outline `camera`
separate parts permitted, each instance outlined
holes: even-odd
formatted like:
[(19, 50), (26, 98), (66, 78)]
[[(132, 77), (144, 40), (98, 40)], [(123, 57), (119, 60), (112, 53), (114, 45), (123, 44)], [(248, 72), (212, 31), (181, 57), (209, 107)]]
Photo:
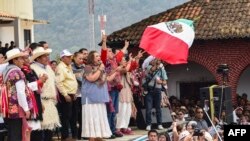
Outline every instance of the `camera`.
[(229, 70), (229, 68), (227, 64), (221, 64), (219, 65), (218, 65), (217, 69), (217, 73), (220, 74), (228, 74)]
[(217, 69), (217, 73), (220, 74), (221, 74), (223, 82), (223, 85), (226, 85), (226, 82), (229, 82), (228, 76), (229, 70), (229, 66), (226, 64), (221, 64), (219, 65), (218, 65)]
[(194, 131), (193, 136), (203, 136), (203, 134), (199, 128), (195, 128)]

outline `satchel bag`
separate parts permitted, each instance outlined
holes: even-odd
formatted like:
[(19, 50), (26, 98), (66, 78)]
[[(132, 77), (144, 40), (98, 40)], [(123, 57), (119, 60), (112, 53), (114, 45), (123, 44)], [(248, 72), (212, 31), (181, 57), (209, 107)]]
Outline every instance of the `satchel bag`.
[(151, 79), (147, 79), (147, 81), (146, 82), (142, 84), (143, 92), (142, 91), (142, 96), (146, 96), (148, 93), (148, 88), (149, 86), (148, 85), (150, 81), (154, 78), (160, 69), (156, 70), (156, 71), (153, 75)]

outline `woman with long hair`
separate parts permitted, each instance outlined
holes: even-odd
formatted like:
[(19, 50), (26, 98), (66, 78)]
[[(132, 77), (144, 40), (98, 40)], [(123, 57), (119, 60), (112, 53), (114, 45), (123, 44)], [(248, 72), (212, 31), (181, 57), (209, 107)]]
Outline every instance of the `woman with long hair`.
[(105, 67), (103, 63), (101, 61), (100, 55), (95, 51), (91, 51), (88, 56), (87, 60), (87, 64), (84, 69), (84, 71), (81, 90), (82, 98), (82, 128), (84, 129), (82, 132), (82, 137), (88, 137), (90, 141), (94, 141), (98, 138), (104, 138), (109, 137), (112, 135), (111, 131), (109, 127), (107, 116), (107, 112), (105, 103), (110, 101), (109, 100), (109, 96), (108, 92), (107, 81), (108, 81), (115, 78), (116, 74), (116, 72), (108, 76), (106, 75), (105, 71)]

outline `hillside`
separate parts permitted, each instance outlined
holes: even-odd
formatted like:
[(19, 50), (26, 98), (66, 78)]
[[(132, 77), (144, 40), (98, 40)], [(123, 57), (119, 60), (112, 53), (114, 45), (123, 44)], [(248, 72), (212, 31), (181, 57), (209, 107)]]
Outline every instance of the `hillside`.
[[(50, 24), (46, 25), (35, 25), (35, 41), (45, 40), (49, 43), (51, 48), (53, 48), (54, 52), (52, 55), (53, 59), (63, 48), (69, 48), (72, 52), (84, 47), (87, 48), (89, 47), (89, 39), (88, 0), (33, 0), (34, 10), (34, 15), (35, 19), (49, 20)], [(151, 15), (156, 14), (170, 8), (188, 1), (189, 0), (95, 0), (95, 33), (96, 43), (100, 42), (100, 27), (96, 16), (103, 13), (107, 15), (106, 33), (109, 34), (124, 27), (128, 26), (138, 21)]]

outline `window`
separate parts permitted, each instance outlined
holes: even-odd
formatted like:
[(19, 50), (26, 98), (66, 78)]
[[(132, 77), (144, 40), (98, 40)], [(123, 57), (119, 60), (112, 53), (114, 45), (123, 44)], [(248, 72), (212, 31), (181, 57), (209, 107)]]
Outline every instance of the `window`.
[(31, 43), (31, 30), (25, 29), (24, 30), (24, 45), (25, 47), (29, 44)]

